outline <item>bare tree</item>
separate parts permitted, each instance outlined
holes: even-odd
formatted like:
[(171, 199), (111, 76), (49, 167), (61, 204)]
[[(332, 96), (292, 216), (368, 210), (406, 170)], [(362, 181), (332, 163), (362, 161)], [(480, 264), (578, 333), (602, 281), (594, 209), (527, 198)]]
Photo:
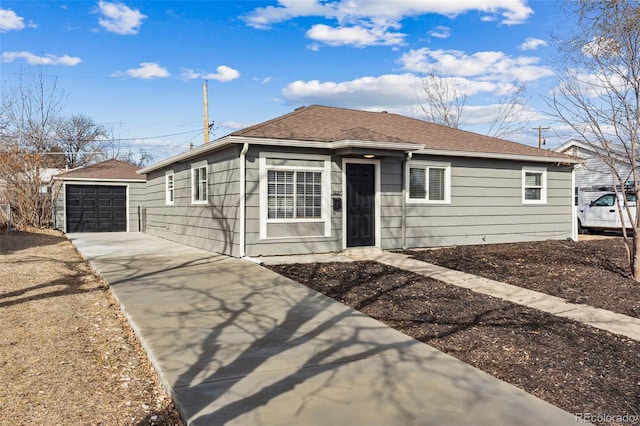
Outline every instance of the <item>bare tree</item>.
[[(439, 75), (435, 70), (431, 70), (421, 79), (418, 96), (418, 104), (426, 120), (458, 129), (467, 104), (469, 91), (464, 79), (448, 76)], [(496, 109), (489, 114), (491, 118), (486, 135), (494, 137), (503, 137), (510, 134), (518, 133), (528, 127), (528, 123), (521, 122), (520, 118), (528, 100), (526, 95), (527, 87), (526, 83), (520, 82), (515, 82), (498, 103)]]
[(528, 122), (521, 121), (521, 116), (528, 101), (527, 93), (527, 84), (524, 82), (520, 82), (512, 86), (512, 87), (498, 103), (498, 108), (489, 125), (487, 132), (488, 136), (499, 138), (514, 134), (520, 133), (524, 130), (529, 127)]
[(453, 77), (443, 77), (431, 69), (421, 80), (418, 97), (418, 104), (426, 119), (432, 122), (455, 128), (459, 128), (460, 119), (467, 101), (467, 94), (464, 86), (461, 80)]
[[(590, 145), (610, 169), (614, 180), (614, 189), (620, 201), (618, 211), (621, 221), (634, 230), (631, 236), (623, 225), (623, 234), (631, 272), (636, 281), (640, 281), (640, 208), (636, 209), (628, 195), (636, 194), (640, 188), (639, 172), (640, 94), (640, 4), (635, 0), (611, 0), (589, 1), (583, 0), (574, 3), (572, 12), (577, 22), (574, 32), (564, 40), (558, 40), (566, 68), (561, 75), (560, 83), (549, 102), (555, 116), (574, 130), (586, 144)], [(622, 175), (615, 163), (621, 154), (630, 163), (630, 172)]]
[(42, 228), (47, 226), (51, 223), (53, 202), (56, 195), (51, 188), (42, 181), (44, 160), (41, 154), (33, 152), (26, 152), (15, 147), (0, 150), (0, 177), (3, 181), (3, 189), (13, 211), (13, 222), (18, 229), (26, 229), (30, 227)]
[[(52, 148), (55, 127), (60, 117), (66, 97), (65, 92), (58, 87), (56, 79), (48, 79), (41, 70), (36, 77), (30, 78), (20, 75), (18, 84), (2, 92), (2, 115), (0, 119), (2, 123), (0, 127), (3, 132), (3, 141), (10, 143), (20, 149), (29, 152), (46, 153)], [(44, 156), (43, 161), (48, 160)]]
[(102, 126), (96, 123), (92, 118), (82, 114), (79, 114), (60, 121), (56, 127), (56, 143), (59, 150), (63, 155), (65, 165), (71, 168), (85, 165), (99, 160), (104, 157), (107, 141), (107, 130)]
[(49, 155), (57, 149), (54, 143), (54, 131), (64, 104), (65, 94), (58, 86), (56, 79), (48, 79), (41, 71), (36, 77), (28, 79), (21, 75), (17, 85), (3, 90), (0, 119), (0, 180), (3, 184), (4, 196), (14, 210), (14, 222), (17, 227), (42, 227), (50, 224), (52, 201), (55, 194), (51, 193), (43, 180), (46, 176), (46, 169), (54, 166), (59, 155)]

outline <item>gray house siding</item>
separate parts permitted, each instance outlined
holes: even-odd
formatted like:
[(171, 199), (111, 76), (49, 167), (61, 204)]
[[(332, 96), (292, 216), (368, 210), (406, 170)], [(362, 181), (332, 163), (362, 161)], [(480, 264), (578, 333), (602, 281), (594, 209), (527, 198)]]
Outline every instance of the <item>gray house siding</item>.
[[(571, 168), (512, 162), (471, 159), (442, 159), (451, 162), (451, 204), (407, 205), (407, 247), (420, 247), (513, 242), (572, 238), (572, 183)], [(522, 200), (522, 167), (546, 168), (547, 175), (547, 202), (542, 204), (525, 204)]]
[(146, 182), (137, 182), (135, 183), (130, 183), (128, 191), (129, 213), (129, 232), (138, 232), (143, 230), (144, 222), (144, 209), (146, 206)]
[[(324, 223), (280, 223), (267, 225), (267, 239), (261, 238), (260, 197), (260, 176), (259, 157), (261, 152), (269, 158), (279, 159), (270, 163), (294, 167), (306, 164), (298, 159), (282, 159), (278, 155), (294, 153), (298, 156), (309, 155), (314, 156), (321, 155), (325, 156), (330, 155), (329, 151), (306, 149), (293, 149), (269, 147), (251, 147), (247, 153), (246, 176), (247, 197), (246, 206), (246, 254), (253, 257), (257, 256), (287, 254), (312, 253), (319, 253), (337, 251), (342, 250), (342, 218), (340, 213), (331, 212), (330, 224), (331, 230), (330, 236), (324, 236)], [(342, 184), (340, 158), (334, 155), (331, 159), (331, 167), (330, 176), (332, 193), (342, 190)]]
[[(403, 203), (403, 180), (405, 176), (405, 161), (397, 153), (387, 157), (380, 155), (374, 160), (379, 168), (379, 222), (376, 227), (380, 249), (399, 249), (403, 247), (402, 229), (405, 222), (406, 247), (429, 247), (457, 245), (513, 242), (571, 238), (573, 213), (572, 168), (568, 167), (504, 160), (414, 155), (412, 161), (428, 161), (451, 164), (450, 203), (422, 204), (407, 200)], [(340, 251), (344, 248), (343, 227), (346, 204), (343, 180), (343, 164), (356, 159), (335, 155), (330, 150), (262, 146), (252, 145), (246, 153), (245, 190), (245, 254), (251, 257)], [(146, 232), (181, 243), (234, 256), (240, 256), (240, 144), (165, 167), (147, 174), (147, 201)], [(289, 169), (323, 167), (325, 158), (329, 163), (323, 170), (323, 178), (329, 173), (327, 186), (323, 186), (323, 201), (341, 197), (343, 203), (342, 210), (327, 209), (329, 227), (325, 228), (325, 221), (265, 220), (265, 183), (259, 180), (268, 167)], [(546, 203), (528, 204), (523, 203), (523, 167), (546, 170)], [(207, 160), (209, 195), (207, 205), (193, 205), (191, 201), (191, 164)], [(175, 192), (173, 206), (166, 203), (165, 173), (173, 171)], [(403, 204), (406, 204), (406, 218), (403, 219)]]
[[(234, 146), (186, 163), (178, 163), (170, 167), (147, 174), (147, 184), (146, 233), (188, 245), (233, 256), (239, 256), (239, 224), (238, 220), (239, 198), (239, 175), (238, 164), (239, 150)], [(207, 160), (207, 205), (192, 204), (191, 171), (191, 164)], [(170, 206), (166, 201), (166, 171), (172, 171), (174, 176), (174, 202)]]

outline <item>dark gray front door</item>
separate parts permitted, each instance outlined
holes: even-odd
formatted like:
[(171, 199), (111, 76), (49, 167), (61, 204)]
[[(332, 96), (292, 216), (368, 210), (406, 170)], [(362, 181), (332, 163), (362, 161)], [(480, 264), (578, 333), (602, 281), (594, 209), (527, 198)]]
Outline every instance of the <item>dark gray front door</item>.
[(126, 186), (86, 185), (66, 185), (66, 214), (67, 232), (118, 232), (127, 230), (126, 209)]
[(371, 164), (346, 163), (346, 168), (347, 190), (347, 204), (346, 208), (347, 220), (347, 247), (367, 246), (371, 246), (375, 245), (375, 166)]

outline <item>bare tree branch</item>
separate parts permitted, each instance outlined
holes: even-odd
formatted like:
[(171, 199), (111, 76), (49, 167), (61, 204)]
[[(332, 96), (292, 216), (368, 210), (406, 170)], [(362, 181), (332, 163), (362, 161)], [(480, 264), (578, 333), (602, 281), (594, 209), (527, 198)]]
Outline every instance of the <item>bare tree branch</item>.
[[(614, 183), (614, 189), (619, 196), (621, 206), (618, 212), (622, 223), (629, 223), (634, 232), (631, 237), (623, 226), (623, 233), (631, 271), (636, 280), (640, 280), (640, 211), (629, 200), (628, 194), (637, 194), (640, 187), (638, 158), (640, 123), (640, 4), (635, 0), (612, 0), (590, 1), (583, 0), (573, 4), (577, 24), (573, 35), (559, 44), (566, 66), (560, 78), (560, 83), (549, 102), (555, 116), (574, 130), (610, 168)], [(630, 175), (620, 175), (616, 164), (621, 155), (631, 165)]]

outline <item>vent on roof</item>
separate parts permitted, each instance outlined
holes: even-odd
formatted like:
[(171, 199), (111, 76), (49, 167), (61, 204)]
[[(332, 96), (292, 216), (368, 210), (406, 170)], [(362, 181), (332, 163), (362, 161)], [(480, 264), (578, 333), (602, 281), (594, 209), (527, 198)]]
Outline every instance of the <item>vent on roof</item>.
[(303, 106), (301, 106), (297, 108), (294, 109), (294, 111), (297, 111), (305, 108), (304, 104)]
[(386, 114), (389, 112), (387, 111), (381, 111), (381, 113)]

